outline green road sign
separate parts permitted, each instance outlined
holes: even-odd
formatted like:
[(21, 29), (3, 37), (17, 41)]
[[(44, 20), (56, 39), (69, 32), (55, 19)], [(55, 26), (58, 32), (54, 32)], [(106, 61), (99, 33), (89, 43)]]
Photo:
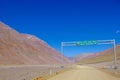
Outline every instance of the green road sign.
[(95, 42), (95, 40), (93, 41), (82, 41), (76, 42), (74, 43), (78, 46), (87, 45), (94, 45), (98, 44), (98, 43), (97, 39)]

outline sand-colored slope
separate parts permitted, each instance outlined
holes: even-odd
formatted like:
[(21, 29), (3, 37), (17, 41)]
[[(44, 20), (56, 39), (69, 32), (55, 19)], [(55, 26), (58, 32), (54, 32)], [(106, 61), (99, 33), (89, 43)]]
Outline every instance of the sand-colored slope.
[[(81, 59), (78, 63), (81, 64), (96, 63), (101, 62), (113, 61), (114, 59), (114, 53), (112, 47), (111, 49), (98, 53), (95, 54), (101, 54), (99, 55), (94, 57)], [(119, 60), (120, 58), (120, 45), (117, 45), (116, 48), (117, 59)]]

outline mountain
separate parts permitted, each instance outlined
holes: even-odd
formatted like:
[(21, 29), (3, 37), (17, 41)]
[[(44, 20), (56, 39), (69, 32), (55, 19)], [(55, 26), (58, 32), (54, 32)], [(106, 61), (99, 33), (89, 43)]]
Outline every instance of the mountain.
[[(94, 63), (103, 62), (110, 61), (114, 60), (114, 53), (113, 48), (111, 48), (109, 49), (101, 52), (89, 54), (84, 54), (77, 57), (77, 60), (78, 64), (83, 64)], [(116, 50), (117, 60), (119, 60), (120, 58), (120, 44), (119, 44), (117, 45), (116, 46)]]
[[(60, 53), (50, 46), (44, 41), (32, 35), (28, 34), (24, 34), (20, 33), (15, 30), (11, 28), (7, 25), (1, 22), (0, 23), (0, 65), (4, 65), (19, 64), (61, 64), (61, 62), (62, 54)], [(64, 55), (63, 57), (64, 63), (68, 63), (69, 61)]]

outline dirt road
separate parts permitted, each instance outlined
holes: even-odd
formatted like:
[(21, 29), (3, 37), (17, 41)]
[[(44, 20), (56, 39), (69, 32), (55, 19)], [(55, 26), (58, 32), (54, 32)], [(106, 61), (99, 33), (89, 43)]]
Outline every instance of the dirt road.
[(120, 78), (115, 77), (111, 75), (101, 71), (95, 68), (86, 66), (78, 66), (80, 65), (76, 66), (76, 68), (70, 71), (65, 72), (58, 75), (47, 80), (120, 80)]

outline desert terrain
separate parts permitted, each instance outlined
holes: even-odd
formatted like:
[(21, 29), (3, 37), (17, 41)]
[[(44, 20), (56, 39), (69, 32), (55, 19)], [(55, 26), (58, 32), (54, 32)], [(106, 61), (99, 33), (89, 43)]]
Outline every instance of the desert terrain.
[[(21, 33), (18, 32), (7, 25), (1, 22), (0, 23), (0, 80), (89, 80), (120, 80), (120, 44), (116, 45), (117, 59), (117, 69), (114, 69), (114, 64), (113, 60), (114, 60), (113, 52), (113, 48), (100, 52), (85, 56), (84, 55), (82, 56), (77, 57), (77, 61), (73, 63), (64, 55), (53, 48), (48, 44), (44, 41), (40, 39), (33, 35)], [(63, 63), (62, 61), (63, 59)]]

